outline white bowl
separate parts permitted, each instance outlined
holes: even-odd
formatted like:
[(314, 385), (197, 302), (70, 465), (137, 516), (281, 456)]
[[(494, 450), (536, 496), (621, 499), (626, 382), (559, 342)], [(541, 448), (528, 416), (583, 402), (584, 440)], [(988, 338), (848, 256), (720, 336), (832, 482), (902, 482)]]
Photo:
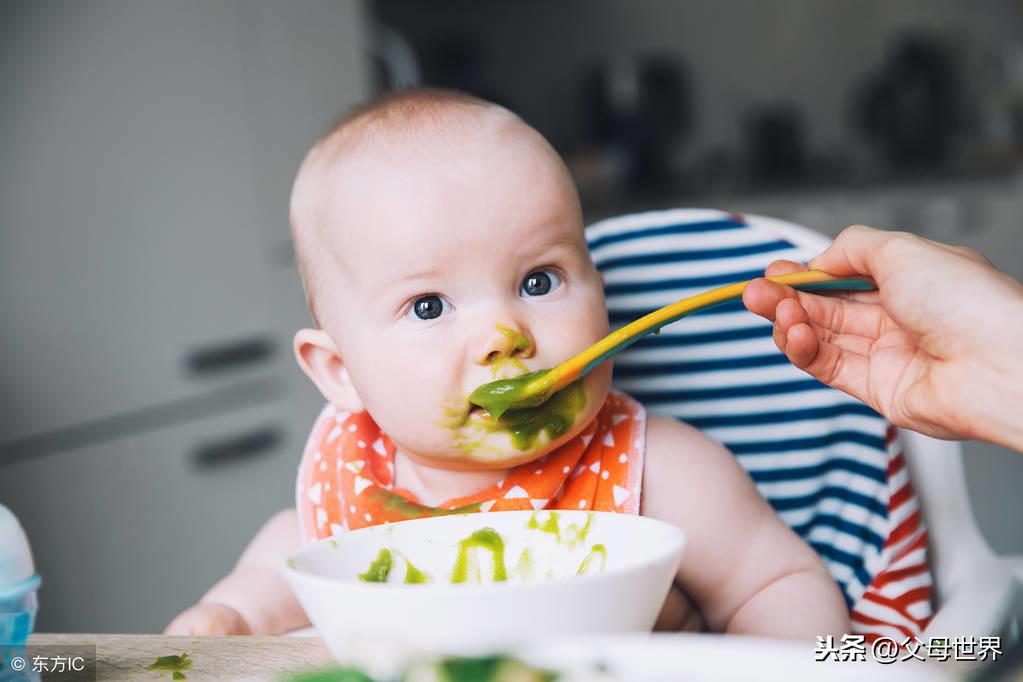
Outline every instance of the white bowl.
[[(551, 549), (559, 545), (551, 534), (526, 527), (532, 517), (544, 521), (546, 512), (496, 512), (428, 518), (370, 527), (311, 543), (290, 556), (285, 574), (304, 609), (335, 658), (344, 663), (366, 663), (367, 651), (384, 643), (391, 652), (402, 650), (466, 655), (504, 648), (521, 641), (564, 635), (650, 631), (676, 574), (686, 539), (677, 527), (654, 519), (613, 513), (558, 511), (561, 529), (591, 523), (585, 538), (570, 550)], [(496, 529), (506, 541), (506, 564), (512, 575), (508, 582), (452, 584), (450, 580), (461, 540), (485, 527)], [(368, 583), (358, 578), (384, 548), (396, 551), (434, 579), (426, 584)], [(604, 572), (575, 575), (580, 560), (596, 543), (607, 547)], [(516, 581), (514, 569), (521, 551), (528, 546), (534, 558), (536, 578)], [(480, 551), (480, 574), (489, 575), (488, 553)], [(397, 570), (403, 575), (403, 561), (395, 554)]]

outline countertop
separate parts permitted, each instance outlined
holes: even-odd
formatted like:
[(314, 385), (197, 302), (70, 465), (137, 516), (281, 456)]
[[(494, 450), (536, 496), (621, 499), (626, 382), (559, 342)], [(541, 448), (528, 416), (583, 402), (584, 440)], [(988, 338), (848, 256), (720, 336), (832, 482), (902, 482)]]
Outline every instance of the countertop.
[(171, 681), (171, 672), (145, 669), (159, 657), (187, 653), (192, 661), (191, 669), (183, 671), (189, 682), (202, 682), (208, 680), (281, 680), (287, 674), (329, 665), (333, 662), (327, 649), (319, 637), (175, 637), (158, 635), (82, 634), (35, 634), (29, 638), (29, 654), (40, 651), (32, 647), (47, 645), (46, 656), (61, 655), (61, 646), (96, 645), (97, 680), (145, 682)]
[[(812, 679), (818, 682), (861, 682), (864, 678), (876, 682), (957, 682), (970, 672), (975, 665), (909, 662), (886, 665), (870, 661), (855, 663), (815, 662), (811, 646), (796, 642), (747, 637), (685, 633), (681, 634), (601, 636), (570, 638), (529, 646), (527, 651), (509, 651), (510, 655), (524, 654), (529, 663), (553, 670), (595, 670), (594, 663), (613, 673), (609, 679), (633, 682), (746, 682), (752, 678), (769, 682), (789, 682), (794, 679)], [(26, 659), (38, 654), (52, 656), (83, 652), (73, 646), (95, 645), (97, 681), (172, 682), (172, 672), (146, 669), (160, 657), (188, 653), (193, 665), (184, 672), (187, 682), (212, 680), (283, 681), (291, 674), (314, 671), (333, 665), (331, 654), (317, 636), (217, 637), (172, 637), (160, 635), (86, 634), (37, 634), (30, 637)], [(57, 676), (62, 682), (94, 677)]]

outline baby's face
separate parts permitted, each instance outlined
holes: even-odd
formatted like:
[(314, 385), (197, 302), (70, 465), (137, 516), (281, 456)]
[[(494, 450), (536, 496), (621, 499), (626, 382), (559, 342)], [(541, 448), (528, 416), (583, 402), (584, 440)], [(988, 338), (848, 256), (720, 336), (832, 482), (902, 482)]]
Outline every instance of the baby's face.
[(538, 136), (521, 126), (503, 123), (491, 130), (471, 132), (458, 146), (361, 151), (332, 174), (322, 246), (327, 252), (315, 291), (323, 329), (335, 340), (343, 363), (366, 409), (402, 451), (417, 461), (439, 467), (465, 470), (513, 466), (540, 457), (578, 433), (597, 414), (611, 383), (609, 363), (591, 372), (568, 400), (542, 410), (530, 421), (541, 427), (568, 415), (568, 429), (510, 431), (467, 402), (467, 396), (480, 384), (554, 366), (600, 339), (609, 331), (601, 281), (591, 261), (584, 238), (577, 196), (563, 166)]

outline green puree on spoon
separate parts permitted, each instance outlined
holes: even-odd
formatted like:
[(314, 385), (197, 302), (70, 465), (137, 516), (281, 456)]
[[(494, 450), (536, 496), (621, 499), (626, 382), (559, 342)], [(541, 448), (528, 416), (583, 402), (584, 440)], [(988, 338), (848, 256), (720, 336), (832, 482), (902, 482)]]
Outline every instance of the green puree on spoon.
[(518, 409), (538, 406), (546, 401), (550, 396), (545, 392), (536, 390), (532, 385), (534, 381), (540, 380), (551, 371), (547, 369), (525, 374), (509, 379), (498, 380), (479, 386), (470, 394), (469, 399), (471, 403), (487, 410), (495, 419), (499, 419), (504, 413), (513, 407)]
[[(577, 382), (594, 368), (642, 338), (683, 317), (740, 298), (749, 280), (715, 289), (665, 306), (618, 329), (586, 349), (551, 369), (541, 370), (509, 379), (503, 379), (487, 383), (476, 388), (469, 397), (470, 402), (488, 411), (496, 419), (500, 419), (507, 411), (538, 407), (567, 387)], [(876, 287), (871, 279), (863, 277), (842, 277), (815, 270), (809, 270), (765, 278), (801, 290), (871, 290)]]

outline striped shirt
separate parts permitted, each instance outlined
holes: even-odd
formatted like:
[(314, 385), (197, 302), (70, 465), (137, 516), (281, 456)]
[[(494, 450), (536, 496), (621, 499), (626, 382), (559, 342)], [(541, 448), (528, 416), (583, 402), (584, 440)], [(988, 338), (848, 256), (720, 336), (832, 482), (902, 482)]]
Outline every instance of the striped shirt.
[[(920, 634), (931, 616), (931, 577), (926, 561), (927, 537), (896, 430), (866, 405), (840, 391), (827, 387), (793, 366), (774, 346), (772, 325), (733, 302), (680, 321), (635, 344), (616, 358), (614, 384), (656, 413), (682, 420), (700, 429), (732, 451), (780, 517), (818, 552), (844, 594), (855, 630), (871, 640), (884, 635), (900, 641)], [(779, 258), (804, 262), (821, 251), (821, 237), (798, 227), (766, 218), (740, 216), (716, 210), (680, 209), (636, 214), (604, 220), (587, 228), (587, 237), (595, 264), (604, 276), (610, 322), (615, 328), (655, 309), (707, 289), (763, 275), (764, 267)]]

